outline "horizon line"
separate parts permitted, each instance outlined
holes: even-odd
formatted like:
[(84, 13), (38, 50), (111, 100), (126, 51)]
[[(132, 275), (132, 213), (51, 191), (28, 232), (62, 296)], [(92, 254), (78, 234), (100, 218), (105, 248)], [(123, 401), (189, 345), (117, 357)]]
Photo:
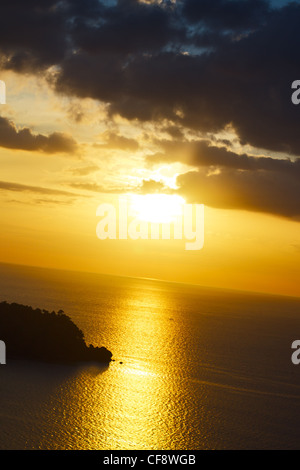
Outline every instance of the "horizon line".
[(75, 270), (64, 268), (32, 265), (12, 263), (10, 262), (4, 262), (0, 260), (0, 265), (4, 265), (23, 268), (41, 269), (45, 270), (74, 273), (116, 277), (127, 279), (143, 280), (150, 281), (183, 285), (186, 286), (196, 287), (204, 289), (218, 290), (223, 291), (234, 292), (242, 294), (248, 294), (268, 296), (275, 297), (282, 297), (286, 298), (300, 300), (300, 295), (279, 294), (263, 291), (256, 291), (225, 287), (207, 285), (191, 283), (190, 282), (174, 281), (166, 279), (162, 279), (149, 277), (123, 275), (92, 271), (79, 270)]

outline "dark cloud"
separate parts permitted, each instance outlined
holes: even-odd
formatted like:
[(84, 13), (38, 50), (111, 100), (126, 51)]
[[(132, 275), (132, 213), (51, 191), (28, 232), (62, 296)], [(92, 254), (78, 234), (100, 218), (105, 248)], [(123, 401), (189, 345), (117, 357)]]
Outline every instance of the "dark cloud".
[(111, 115), (118, 113), (129, 119), (152, 120), (166, 118), (177, 124), (202, 131), (217, 132), (231, 123), (243, 143), (272, 150), (300, 155), (299, 111), (291, 102), (291, 84), (298, 74), (299, 54), (295, 45), (300, 42), (300, 5), (295, 2), (279, 9), (271, 9), (271, 3), (265, 0), (193, 0), (179, 1), (171, 8), (168, 4), (142, 3), (136, 0), (119, 0), (115, 4), (93, 0), (82, 2), (78, 0), (46, 1), (41, 3), (34, 1), (24, 2), (14, 1), (1, 3), (0, 44), (3, 66), (19, 71), (45, 69), (50, 66), (56, 66), (52, 82), (59, 92), (82, 97), (91, 97), (109, 103)]
[(270, 213), (276, 215), (297, 218), (300, 214), (300, 195), (299, 188), (300, 166), (300, 157), (294, 160), (265, 157), (257, 157), (245, 154), (238, 154), (224, 147), (213, 146), (209, 141), (204, 140), (196, 142), (162, 141), (158, 142), (164, 151), (148, 156), (147, 160), (151, 163), (172, 162), (180, 162), (199, 168), (182, 175), (177, 178), (180, 193), (192, 203), (202, 203), (212, 207), (228, 209), (242, 209)]
[(0, 191), (26, 192), (44, 195), (74, 197), (78, 197), (78, 194), (66, 191), (49, 188), (34, 186), (21, 184), (12, 182), (8, 182), (0, 181)]
[(31, 0), (25, 2), (20, 0), (3, 0), (1, 4), (0, 31), (0, 44), (2, 55), (1, 59), (6, 68), (13, 69), (20, 72), (24, 71), (33, 70), (59, 63), (63, 59), (67, 44), (65, 13), (56, 0), (45, 0), (42, 2)]
[(269, 2), (262, 0), (233, 0), (229, 1), (225, 0), (187, 0), (183, 2), (183, 15), (192, 23), (201, 23), (214, 29), (236, 30), (240, 31), (251, 28), (255, 28), (266, 20), (270, 12)]
[(176, 126), (169, 125), (164, 128), (163, 131), (167, 133), (172, 137), (175, 139), (184, 139), (184, 135), (183, 130)]
[[(210, 55), (189, 56), (167, 52), (162, 52), (154, 56), (137, 56), (125, 66), (121, 59), (110, 56), (100, 57), (98, 64), (95, 59), (83, 51), (67, 59), (57, 79), (56, 86), (59, 91), (83, 97), (91, 96), (110, 103), (110, 115), (119, 114), (128, 119), (137, 119), (144, 121), (166, 118), (181, 125), (206, 132), (216, 132), (224, 129), (229, 123), (233, 126), (242, 142), (267, 149), (300, 155), (300, 139), (298, 131), (298, 108), (291, 103), (291, 83), (297, 73), (298, 59), (291, 54), (300, 35), (298, 24), (300, 17), (300, 8), (297, 6), (285, 15), (287, 21), (281, 20), (252, 35)], [(290, 38), (286, 38), (286, 31), (290, 28), (295, 32)]]
[[(48, 72), (48, 79), (57, 92), (73, 96), (94, 98), (107, 103), (108, 116), (120, 115), (130, 120), (158, 122), (179, 143), (177, 151), (181, 148), (186, 152), (182, 131), (188, 129), (204, 134), (216, 133), (231, 125), (242, 144), (296, 156), (300, 156), (300, 108), (291, 103), (291, 83), (299, 78), (300, 10), (299, 2), (292, 2), (282, 8), (274, 9), (268, 0), (193, 0), (177, 1), (176, 5), (140, 2), (136, 0), (120, 0), (113, 2), (93, 0), (29, 1), (6, 0), (1, 3), (0, 38), (1, 65), (19, 72)], [(200, 169), (178, 178), (183, 191), (197, 199), (199, 186), (209, 204), (222, 207), (242, 207), (290, 216), (298, 215), (299, 197), (295, 191), (299, 178), (299, 160), (256, 159), (250, 155), (238, 155), (228, 150), (202, 142), (180, 160)], [(61, 134), (35, 135), (28, 129), (18, 130), (2, 117), (0, 123), (0, 144), (8, 147), (53, 152), (58, 148), (70, 151), (75, 141), (65, 139)], [(110, 134), (106, 145), (133, 151), (136, 144), (128, 137)], [(174, 159), (174, 151), (164, 149), (151, 160)], [(219, 167), (222, 171), (209, 177), (206, 166)], [(212, 181), (216, 188), (215, 196), (212, 190)]]
[(175, 191), (165, 186), (163, 182), (153, 180), (143, 180), (141, 185), (135, 186), (110, 187), (100, 184), (96, 182), (72, 182), (67, 185), (77, 190), (89, 191), (97, 193), (104, 193), (121, 194), (130, 193), (149, 194), (166, 192), (169, 193)]
[(119, 134), (115, 132), (109, 131), (104, 132), (101, 137), (105, 140), (105, 143), (101, 144), (95, 144), (100, 147), (98, 148), (116, 149), (133, 151), (134, 152), (138, 150), (139, 146), (138, 142), (135, 139), (126, 137)]
[(102, 193), (106, 192), (104, 186), (95, 182), (72, 182), (68, 184), (71, 187), (77, 190), (92, 191), (90, 192)]
[(203, 166), (222, 167), (250, 171), (254, 172), (259, 170), (272, 171), (276, 171), (282, 173), (288, 173), (295, 177), (300, 177), (300, 157), (295, 160), (266, 157), (256, 157), (245, 154), (238, 154), (223, 147), (216, 147), (212, 146), (207, 142), (203, 141), (196, 144), (193, 150), (190, 163), (196, 166)]
[(90, 192), (101, 193), (122, 194), (127, 192), (132, 191), (133, 188), (129, 187), (126, 188), (125, 186), (119, 187), (108, 187), (103, 185), (96, 182), (72, 182), (67, 185), (77, 190), (81, 190)]
[(230, 169), (213, 174), (209, 174), (202, 170), (189, 172), (178, 177), (177, 182), (179, 186), (179, 193), (183, 195), (190, 203), (201, 203), (211, 207), (227, 209), (236, 209), (263, 212), (286, 217), (299, 217), (300, 213), (300, 200), (299, 183), (298, 179), (287, 173), (274, 172), (260, 170), (255, 172)]
[(183, 41), (185, 38), (185, 28), (174, 21), (167, 10), (156, 4), (147, 4), (136, 1), (126, 1), (118, 1), (116, 6), (102, 10), (101, 21), (92, 23), (80, 17), (77, 18), (72, 33), (72, 37), (76, 46), (83, 50), (93, 54), (104, 54), (123, 55), (159, 51), (165, 46), (173, 42)]
[(39, 151), (51, 154), (56, 153), (76, 153), (78, 149), (76, 141), (71, 137), (63, 133), (55, 132), (47, 136), (40, 134), (35, 134), (27, 127), (19, 129), (18, 130), (14, 123), (6, 118), (0, 116), (0, 146), (5, 148), (16, 149), (31, 151)]
[(288, 173), (296, 178), (300, 178), (300, 157), (293, 160), (286, 158), (274, 158), (261, 156), (257, 157), (246, 154), (239, 154), (234, 152), (223, 146), (215, 146), (209, 140), (191, 141), (189, 142), (185, 141), (155, 140), (156, 144), (160, 145), (163, 151), (152, 155), (147, 155), (147, 161), (151, 164), (157, 164), (163, 162), (171, 163), (175, 162), (179, 162), (196, 167), (201, 167), (228, 168), (242, 170), (253, 171), (263, 170), (284, 173)]

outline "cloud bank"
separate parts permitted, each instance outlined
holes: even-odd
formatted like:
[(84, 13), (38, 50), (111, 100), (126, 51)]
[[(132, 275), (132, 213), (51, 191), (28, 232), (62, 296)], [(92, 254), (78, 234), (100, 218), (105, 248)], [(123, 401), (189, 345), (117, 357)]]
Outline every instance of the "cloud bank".
[(55, 132), (47, 136), (40, 134), (34, 134), (30, 129), (26, 127), (19, 129), (16, 126), (12, 121), (0, 116), (0, 147), (30, 151), (39, 151), (50, 154), (57, 153), (76, 153), (78, 149), (76, 141), (71, 137), (63, 133)]
[[(291, 103), (291, 83), (299, 77), (299, 53), (296, 46), (300, 43), (300, 2), (292, 2), (276, 10), (268, 0), (189, 0), (173, 2), (142, 2), (135, 0), (100, 1), (96, 0), (53, 0), (37, 1), (5, 0), (1, 3), (0, 34), (1, 67), (21, 73), (37, 73), (45, 75), (57, 93), (82, 98), (88, 97), (106, 103), (109, 116), (119, 115), (135, 122), (169, 123), (170, 135), (185, 145), (180, 132), (175, 133), (175, 129), (190, 129), (203, 135), (217, 133), (229, 126), (234, 130), (240, 143), (296, 157), (300, 156), (299, 108)], [(299, 215), (299, 159), (254, 158), (250, 155), (239, 155), (224, 148), (213, 147), (204, 140), (189, 152), (186, 163), (199, 168), (178, 177), (179, 189), (189, 197), (216, 207), (243, 208), (293, 217)], [(0, 145), (8, 147), (53, 152), (74, 150), (75, 142), (57, 133), (46, 136), (32, 134), (29, 129), (18, 130), (2, 117), (0, 123)], [(106, 144), (134, 151), (138, 147), (131, 139), (110, 134)], [(163, 150), (156, 158), (172, 162), (173, 157)], [(208, 172), (207, 168), (217, 168), (218, 172)]]

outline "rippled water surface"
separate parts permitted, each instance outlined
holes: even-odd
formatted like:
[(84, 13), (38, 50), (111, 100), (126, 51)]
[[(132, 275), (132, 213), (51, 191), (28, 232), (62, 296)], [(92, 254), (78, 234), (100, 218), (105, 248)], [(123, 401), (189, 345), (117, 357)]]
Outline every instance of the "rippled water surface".
[(80, 364), (71, 367), (9, 360), (9, 345), (7, 345), (8, 365), (0, 367), (0, 449), (177, 449), (300, 448), (300, 368), (291, 364), (291, 343), (300, 337), (300, 301), (295, 299), (238, 293), (156, 281), (16, 267), (0, 265), (0, 300), (14, 301), (37, 307), (53, 310), (63, 309), (84, 332), (87, 343), (106, 347), (112, 351), (114, 360), (106, 369), (93, 364)]

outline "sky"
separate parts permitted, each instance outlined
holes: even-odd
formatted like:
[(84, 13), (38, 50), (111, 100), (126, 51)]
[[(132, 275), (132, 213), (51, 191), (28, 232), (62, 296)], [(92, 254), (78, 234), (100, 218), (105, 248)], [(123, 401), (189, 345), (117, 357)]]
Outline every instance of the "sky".
[[(291, 102), (291, 83), (299, 78), (300, 2), (253, 0), (189, 0), (173, 2), (127, 0), (109, 1), (3, 0), (1, 4), (0, 31), (0, 79), (6, 83), (6, 105), (0, 105), (0, 262), (158, 279), (226, 288), (299, 296), (300, 237), (299, 233), (300, 211), (299, 177), (300, 173), (300, 108)], [(117, 207), (120, 195), (139, 202), (139, 218), (151, 221), (150, 214), (161, 212), (165, 200), (169, 201), (168, 213), (178, 200), (205, 206), (205, 240), (203, 250), (186, 251), (182, 240), (99, 240), (96, 235), (96, 209), (103, 202)]]

